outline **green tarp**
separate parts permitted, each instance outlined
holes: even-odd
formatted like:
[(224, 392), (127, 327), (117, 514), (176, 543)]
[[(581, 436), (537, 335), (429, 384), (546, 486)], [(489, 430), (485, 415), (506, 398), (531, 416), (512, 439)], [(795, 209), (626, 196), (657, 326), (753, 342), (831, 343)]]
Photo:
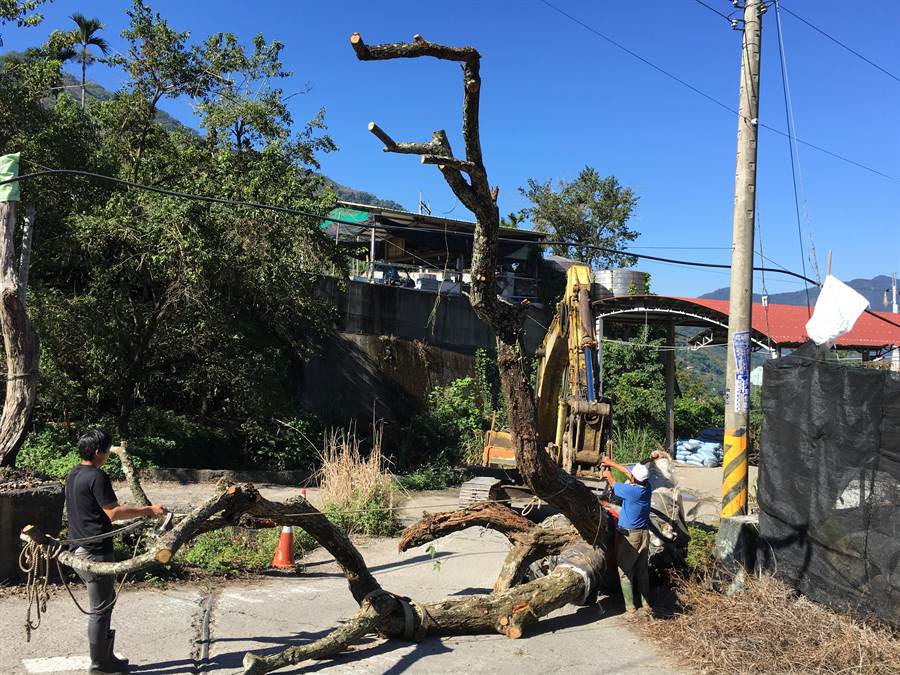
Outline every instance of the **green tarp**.
[(339, 225), (347, 223), (366, 223), (369, 217), (369, 212), (343, 207), (336, 207), (329, 212), (327, 217), (338, 219), (343, 223), (337, 223), (331, 220), (324, 220), (321, 226), (323, 230), (333, 226), (338, 227)]
[[(19, 172), (19, 165), (20, 153), (14, 153), (0, 157), (0, 181), (7, 180), (18, 176)], [(0, 201), (20, 201), (20, 186), (19, 181), (0, 185)]]

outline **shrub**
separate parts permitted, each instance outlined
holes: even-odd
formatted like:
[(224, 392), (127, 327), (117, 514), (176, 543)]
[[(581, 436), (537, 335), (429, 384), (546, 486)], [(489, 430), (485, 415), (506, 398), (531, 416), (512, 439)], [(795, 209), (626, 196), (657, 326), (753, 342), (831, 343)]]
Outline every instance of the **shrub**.
[(271, 424), (264, 427), (253, 421), (248, 421), (241, 428), (248, 441), (248, 454), (254, 468), (278, 471), (297, 469), (310, 469), (316, 465), (318, 452), (316, 444), (323, 438), (325, 427), (318, 418), (309, 414), (303, 414), (286, 420), (272, 420)]
[(28, 434), (17, 456), (16, 462), (17, 466), (35, 471), (59, 479), (64, 479), (70, 470), (81, 461), (76, 445), (77, 437), (63, 429), (49, 426), (38, 432), (33, 432)]
[(398, 482), (405, 490), (437, 490), (444, 489), (458, 482), (457, 475), (447, 462), (445, 458), (442, 456), (433, 462), (421, 466), (411, 473), (398, 477)]
[[(250, 530), (242, 528), (226, 528), (201, 534), (193, 540), (182, 558), (183, 562), (216, 576), (229, 576), (244, 572), (263, 572), (269, 568), (280, 537), (281, 527), (275, 527), (261, 530)], [(300, 528), (294, 528), (294, 553), (297, 558), (318, 545), (313, 538)]]
[(691, 571), (698, 572), (704, 571), (709, 565), (717, 533), (715, 529), (711, 527), (698, 524), (692, 524), (688, 526), (688, 532), (690, 537), (687, 554), (685, 560), (687, 565)]
[(683, 396), (675, 399), (675, 427), (677, 438), (683, 438), (694, 437), (702, 430), (708, 427), (720, 427), (724, 425), (724, 401), (719, 397), (708, 396), (697, 398)]
[(655, 429), (649, 428), (643, 428), (627, 427), (622, 429), (616, 429), (613, 434), (613, 459), (620, 464), (630, 464), (638, 462), (649, 457), (652, 452), (662, 443)]
[(328, 436), (321, 458), (321, 492), (323, 503), (323, 512), (335, 523), (349, 533), (358, 533), (373, 536), (388, 536), (397, 532), (399, 525), (394, 514), (394, 489), (392, 480), (384, 465), (381, 453), (381, 429), (376, 429), (368, 456), (363, 456), (355, 430), (335, 430)]
[(426, 412), (415, 416), (403, 431), (400, 447), (400, 464), (403, 469), (415, 468), (432, 460), (437, 456), (444, 456), (449, 463), (455, 463), (464, 458), (481, 457), (485, 418), (479, 403), (479, 391), (477, 383), (472, 377), (458, 378), (445, 386), (435, 386), (428, 395)]

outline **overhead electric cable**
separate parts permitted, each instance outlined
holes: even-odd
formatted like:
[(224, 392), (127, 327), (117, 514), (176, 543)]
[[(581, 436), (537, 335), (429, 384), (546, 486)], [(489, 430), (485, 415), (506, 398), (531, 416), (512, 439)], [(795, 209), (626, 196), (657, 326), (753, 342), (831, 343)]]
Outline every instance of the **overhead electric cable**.
[[(793, 118), (790, 99), (786, 61), (784, 55), (783, 35), (782, 34), (778, 0), (775, 0), (776, 13), (776, 21), (780, 62), (783, 88), (783, 95), (786, 121), (789, 133), (792, 137), (794, 132)], [(789, 149), (793, 191), (797, 228), (803, 273), (806, 277), (806, 268), (801, 223), (794, 146), (793, 140), (789, 139)], [(805, 285), (805, 293), (807, 313), (811, 315), (809, 288)]]
[(701, 0), (693, 0), (705, 8), (723, 18), (731, 24), (732, 19), (731, 17), (717, 10), (713, 7), (707, 4)]
[[(408, 231), (431, 231), (443, 233), (443, 228), (422, 228), (399, 225), (374, 224), (355, 222), (299, 209), (277, 206), (263, 203), (242, 201), (205, 195), (192, 194), (138, 183), (89, 171), (70, 169), (45, 169), (39, 171), (0, 180), (0, 185), (14, 183), (50, 175), (71, 175), (102, 180), (132, 188), (184, 199), (266, 210), (315, 219), (328, 221), (366, 229), (376, 229)], [(583, 247), (613, 255), (621, 255), (673, 264), (703, 268), (730, 269), (730, 264), (714, 263), (668, 258), (579, 242), (560, 240), (545, 240), (533, 242), (526, 242), (516, 238), (498, 236), (497, 241), (503, 241), (524, 245), (544, 246), (559, 245)], [(762, 271), (787, 275), (815, 284), (813, 280), (790, 270), (766, 267), (753, 267), (754, 271)], [(900, 328), (899, 324), (868, 310), (865, 311), (890, 324)], [(452, 236), (461, 236), (474, 238), (474, 232), (453, 232)]]
[(889, 71), (884, 68), (823, 30), (814, 25), (788, 8), (782, 6), (781, 9), (814, 30), (865, 62), (896, 81), (900, 82), (900, 77)]
[[(629, 55), (662, 74), (678, 83), (732, 114), (740, 116), (740, 111), (710, 95), (669, 71), (661, 67), (596, 29), (569, 13), (546, 0), (539, 0), (541, 3)], [(900, 179), (810, 142), (794, 137), (795, 141), (844, 162), (878, 175), (894, 182), (900, 182)], [(783, 136), (791, 138), (789, 133), (761, 122), (757, 121), (758, 126)]]

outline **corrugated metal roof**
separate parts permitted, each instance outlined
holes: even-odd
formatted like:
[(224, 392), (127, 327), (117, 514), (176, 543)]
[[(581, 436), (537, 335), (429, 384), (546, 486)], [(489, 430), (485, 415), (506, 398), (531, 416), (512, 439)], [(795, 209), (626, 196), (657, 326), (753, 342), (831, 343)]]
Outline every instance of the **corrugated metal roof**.
[[(617, 317), (621, 320), (646, 321), (646, 319), (664, 321), (680, 316), (676, 321), (682, 325), (700, 326), (710, 322), (718, 325), (720, 330), (727, 326), (729, 311), (729, 301), (723, 300), (647, 295), (608, 297), (592, 303), (597, 313), (602, 316)], [(752, 317), (753, 339), (762, 346), (771, 341), (772, 346), (796, 347), (808, 341), (805, 326), (811, 314), (805, 306), (770, 304), (766, 307), (759, 303), (753, 303)], [(900, 344), (900, 328), (864, 312), (860, 317), (851, 331), (837, 340), (837, 346), (847, 349), (875, 349)], [(895, 323), (900, 323), (900, 315), (883, 312), (877, 314)]]
[[(767, 336), (775, 343), (781, 345), (802, 344), (808, 340), (805, 326), (812, 312), (812, 307), (808, 312), (805, 306), (770, 304), (766, 307), (759, 303), (753, 303), (752, 324), (755, 330)], [(891, 325), (871, 315), (864, 313), (859, 318), (852, 331), (837, 339), (837, 345), (845, 348), (858, 347), (882, 347), (888, 345), (900, 345), (900, 328)], [(682, 301), (692, 303), (718, 312), (725, 316), (729, 314), (729, 302), (725, 300), (718, 300), (695, 298), (674, 298)], [(877, 312), (895, 323), (900, 323), (900, 315)]]

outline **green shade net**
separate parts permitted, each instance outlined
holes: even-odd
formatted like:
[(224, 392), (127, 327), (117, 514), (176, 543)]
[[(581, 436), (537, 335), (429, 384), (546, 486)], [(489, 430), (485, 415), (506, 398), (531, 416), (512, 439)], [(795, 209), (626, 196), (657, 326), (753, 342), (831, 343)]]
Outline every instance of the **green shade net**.
[[(6, 180), (17, 177), (19, 173), (19, 165), (20, 153), (14, 153), (0, 157), (0, 181)], [(0, 201), (20, 201), (20, 186), (19, 181), (0, 185)]]
[(321, 229), (327, 229), (331, 226), (337, 227), (341, 224), (352, 223), (366, 223), (369, 217), (369, 213), (365, 211), (344, 207), (336, 207), (327, 214), (327, 218), (334, 218), (344, 222), (342, 223), (337, 223), (331, 220), (324, 220), (321, 225)]

